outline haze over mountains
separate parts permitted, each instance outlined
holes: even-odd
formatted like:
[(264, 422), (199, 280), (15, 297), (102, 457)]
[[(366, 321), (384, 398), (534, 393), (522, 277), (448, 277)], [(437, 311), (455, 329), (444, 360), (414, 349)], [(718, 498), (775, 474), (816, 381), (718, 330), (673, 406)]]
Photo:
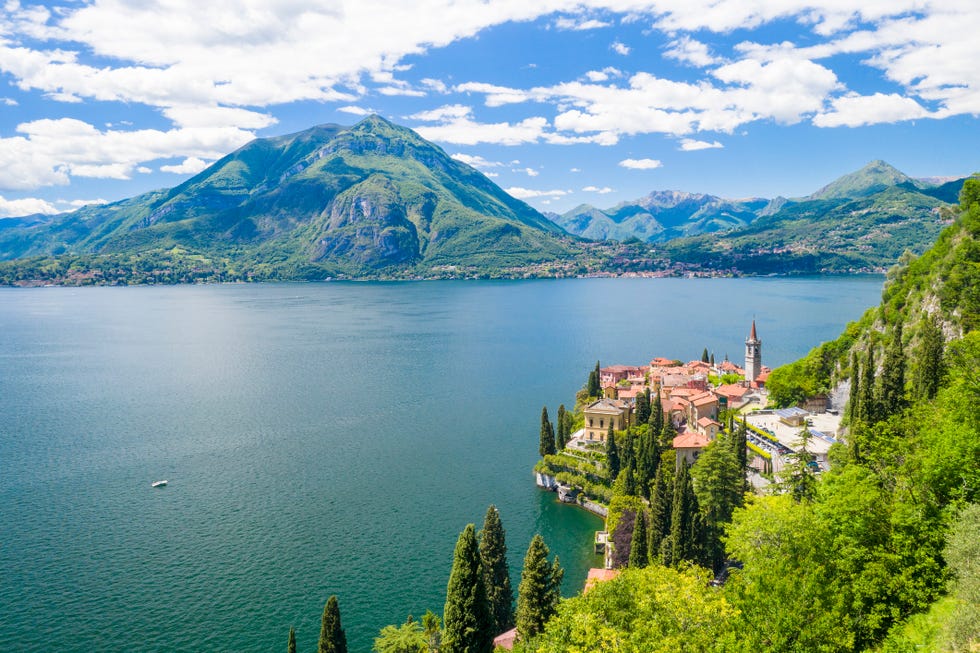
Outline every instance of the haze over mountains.
[[(373, 115), (350, 127), (324, 124), (295, 134), (254, 140), (178, 186), (102, 206), (90, 206), (68, 214), (0, 220), (0, 254), (0, 282), (114, 282), (470, 276), (546, 276), (622, 272), (805, 273), (882, 269), (894, 263), (906, 248), (920, 253), (934, 241), (964, 180), (938, 184), (915, 180), (877, 160), (801, 199), (727, 199), (699, 193), (660, 190), (604, 211), (584, 204), (553, 220), (509, 195), (479, 171), (452, 158), (414, 132)], [(611, 241), (625, 241), (628, 251)]]

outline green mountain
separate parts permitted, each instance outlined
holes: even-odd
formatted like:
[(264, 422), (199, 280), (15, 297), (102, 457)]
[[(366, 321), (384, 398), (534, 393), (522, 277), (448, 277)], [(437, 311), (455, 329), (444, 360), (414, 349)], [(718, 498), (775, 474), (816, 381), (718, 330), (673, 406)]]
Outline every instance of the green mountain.
[(622, 241), (635, 238), (645, 242), (660, 242), (684, 236), (730, 230), (748, 225), (770, 204), (767, 199), (729, 200), (710, 195), (677, 191), (655, 191), (644, 197), (604, 210), (584, 204), (552, 219), (569, 233), (593, 240), (615, 240)]
[(906, 183), (913, 183), (912, 179), (889, 164), (881, 160), (874, 160), (859, 170), (845, 175), (832, 182), (809, 196), (808, 200), (854, 199), (875, 194), (890, 187)]
[(108, 258), (118, 263), (134, 256), (151, 266), (155, 263), (210, 266), (247, 278), (320, 278), (339, 275), (362, 276), (426, 271), (447, 266), (485, 270), (557, 260), (569, 254), (570, 242), (558, 227), (525, 203), (511, 197), (478, 171), (449, 157), (444, 151), (408, 130), (374, 115), (349, 128), (327, 124), (290, 135), (255, 140), (176, 187), (103, 206), (90, 207), (43, 222), (19, 221), (0, 227), (0, 260), (30, 257), (81, 257), (94, 266)]
[[(925, 189), (886, 164), (876, 162), (855, 173), (843, 177), (806, 199), (785, 201), (776, 212), (759, 217), (746, 227), (722, 234), (675, 240), (664, 245), (664, 254), (675, 263), (703, 270), (733, 270), (748, 274), (880, 271), (892, 266), (906, 250), (919, 255), (933, 243), (941, 230), (951, 220), (950, 201), (963, 185), (963, 180)], [(899, 180), (897, 184), (885, 185), (885, 180)]]

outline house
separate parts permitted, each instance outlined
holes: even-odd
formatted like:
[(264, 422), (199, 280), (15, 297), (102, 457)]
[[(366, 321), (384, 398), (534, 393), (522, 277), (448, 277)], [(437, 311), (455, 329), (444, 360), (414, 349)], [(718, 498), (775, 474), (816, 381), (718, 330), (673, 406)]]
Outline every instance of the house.
[(586, 406), (583, 412), (585, 423), (585, 439), (605, 442), (611, 424), (613, 430), (624, 430), (628, 424), (630, 408), (626, 402), (616, 399), (603, 398)]
[(644, 369), (636, 366), (616, 365), (605, 367), (600, 369), (600, 384), (604, 386), (610, 384), (615, 385), (621, 381), (625, 381), (632, 376), (643, 376)]
[(771, 371), (769, 368), (763, 367), (762, 372), (758, 375), (755, 378), (751, 383), (751, 387), (755, 388), (764, 389)]
[(731, 409), (738, 409), (747, 403), (747, 396), (750, 390), (743, 385), (733, 384), (726, 384), (713, 389), (714, 394), (720, 398), (720, 407)]
[(701, 418), (706, 417), (714, 420), (718, 417), (720, 402), (718, 397), (710, 391), (705, 391), (690, 397), (687, 417), (688, 423), (693, 424), (697, 423)]
[(704, 416), (697, 421), (697, 431), (708, 438), (710, 440), (714, 440), (719, 432), (722, 426), (718, 421)]
[(494, 649), (512, 650), (517, 639), (517, 630), (516, 627), (495, 637), (493, 641)]
[(710, 442), (709, 438), (696, 431), (690, 430), (675, 437), (673, 441), (673, 447), (677, 455), (677, 466), (680, 467), (680, 461), (685, 460), (688, 465), (693, 465), (703, 450)]

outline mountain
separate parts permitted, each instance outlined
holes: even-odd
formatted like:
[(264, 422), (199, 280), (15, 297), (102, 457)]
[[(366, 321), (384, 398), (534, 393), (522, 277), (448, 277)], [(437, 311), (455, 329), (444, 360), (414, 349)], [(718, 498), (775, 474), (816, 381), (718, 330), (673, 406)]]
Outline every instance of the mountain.
[(889, 164), (881, 160), (874, 160), (859, 170), (845, 175), (839, 178), (812, 194), (806, 200), (854, 199), (869, 196), (893, 186), (905, 184), (915, 185), (912, 179)]
[(653, 192), (635, 201), (625, 202), (606, 210), (584, 204), (552, 219), (569, 233), (593, 240), (627, 240), (633, 238), (646, 242), (660, 242), (684, 236), (728, 230), (748, 225), (770, 202), (765, 199), (730, 200), (706, 194), (667, 190)]
[(295, 134), (254, 140), (178, 186), (107, 205), (90, 207), (43, 222), (11, 224), (0, 229), (0, 260), (42, 256), (169, 256), (175, 249), (264, 278), (319, 278), (338, 275), (360, 276), (409, 270), (423, 271), (441, 266), (462, 266), (482, 270), (556, 260), (569, 254), (569, 242), (560, 228), (525, 203), (510, 196), (482, 174), (457, 160), (411, 131), (373, 115), (351, 127), (324, 124)]

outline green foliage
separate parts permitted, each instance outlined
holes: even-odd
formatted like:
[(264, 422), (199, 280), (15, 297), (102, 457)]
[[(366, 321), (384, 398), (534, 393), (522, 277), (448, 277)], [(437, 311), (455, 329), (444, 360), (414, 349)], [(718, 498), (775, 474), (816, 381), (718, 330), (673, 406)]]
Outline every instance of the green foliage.
[(557, 428), (555, 445), (558, 451), (563, 451), (567, 443), (571, 436), (571, 415), (567, 413), (564, 404), (560, 404), (558, 410), (556, 418)]
[(945, 344), (943, 334), (934, 316), (927, 316), (922, 319), (919, 329), (920, 341), (913, 358), (912, 375), (912, 387), (916, 398), (922, 400), (934, 399), (940, 387), (945, 373), (944, 352)]
[(476, 538), (474, 525), (469, 523), (459, 537), (455, 549), (452, 569), (447, 587), (447, 596), (444, 611), (444, 631), (442, 644), (444, 653), (467, 653), (488, 652), (492, 649), (493, 625)]
[(610, 424), (606, 441), (606, 463), (607, 475), (610, 481), (615, 481), (620, 472), (621, 462), (615, 436), (613, 430), (611, 422)]
[(296, 653), (297, 648), (296, 647), (295, 631), (293, 627), (290, 627), (287, 644), (287, 653)]
[(697, 498), (694, 492), (689, 468), (685, 460), (681, 459), (675, 473), (671, 517), (669, 557), (665, 556), (664, 563), (676, 566), (686, 562), (703, 562), (703, 527)]
[(385, 626), (374, 640), (373, 651), (380, 653), (427, 653), (429, 649), (428, 642), (422, 626), (409, 616), (408, 620), (400, 627), (392, 625)]
[[(716, 571), (720, 570), (724, 562), (724, 548), (721, 537), (725, 525), (730, 522), (733, 511), (742, 504), (745, 487), (745, 467), (740, 463), (739, 458), (728, 438), (720, 437), (711, 442), (690, 470), (694, 493), (701, 512), (703, 526), (704, 560)], [(731, 439), (738, 439), (732, 434)]]
[(701, 569), (676, 570), (654, 565), (643, 569), (625, 568), (617, 578), (596, 584), (588, 593), (563, 602), (556, 616), (541, 635), (529, 641), (519, 642), (514, 651), (526, 653), (556, 653), (563, 651), (622, 653), (673, 653), (677, 651), (736, 651), (739, 647), (730, 627), (738, 613), (720, 591), (708, 585), (709, 575)]
[(553, 427), (549, 420), (546, 406), (542, 408), (539, 441), (539, 455), (543, 457), (549, 455), (556, 453), (555, 439), (555, 435)]
[(535, 535), (532, 539), (525, 557), (519, 586), (516, 625), (520, 638), (526, 640), (541, 632), (545, 624), (555, 613), (561, 598), (560, 587), (564, 573), (556, 556), (554, 563), (547, 562), (549, 551), (541, 535)]
[(950, 532), (944, 554), (954, 576), (951, 595), (956, 604), (943, 630), (945, 648), (952, 651), (970, 651), (980, 649), (980, 536), (980, 504), (968, 504), (961, 512)]
[(321, 630), (318, 645), (318, 653), (347, 653), (347, 645), (345, 633), (341, 625), (341, 619), (337, 597), (332, 594), (326, 603), (322, 617)]
[(507, 550), (505, 539), (505, 531), (502, 525), (499, 513), (492, 504), (487, 511), (482, 529), (479, 535), (479, 550), (494, 633), (499, 634), (513, 627), (513, 596), (506, 556)]
[(629, 558), (629, 567), (645, 567), (648, 563), (648, 537), (646, 525), (646, 521), (643, 510), (639, 510), (636, 514), (631, 539)]

